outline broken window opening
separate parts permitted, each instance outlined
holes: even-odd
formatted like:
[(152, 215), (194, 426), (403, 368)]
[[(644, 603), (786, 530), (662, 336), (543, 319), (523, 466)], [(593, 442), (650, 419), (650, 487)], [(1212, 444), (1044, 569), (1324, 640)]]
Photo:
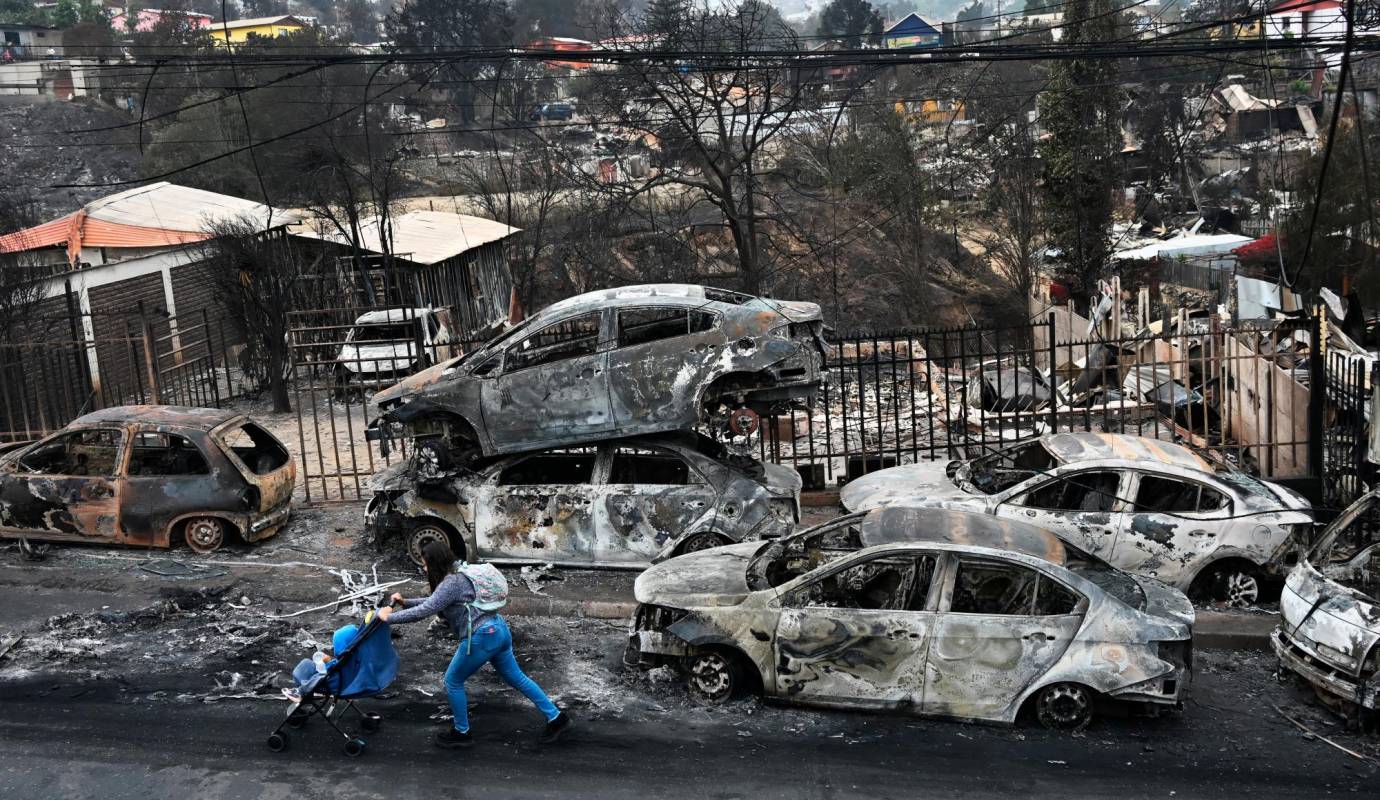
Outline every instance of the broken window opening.
[(716, 315), (682, 308), (635, 308), (618, 311), (618, 347), (622, 348), (705, 331), (712, 329), (717, 321)]
[(700, 477), (683, 459), (673, 454), (642, 448), (620, 447), (614, 453), (609, 482), (615, 484), (688, 485), (704, 483)]
[(123, 435), (119, 429), (93, 429), (75, 431), (58, 436), (40, 445), (19, 460), (20, 468), (28, 472), (53, 475), (113, 477), (117, 470), (117, 458)]
[(817, 530), (802, 533), (769, 543), (750, 564), (748, 571), (749, 583), (754, 590), (778, 587), (821, 566), (855, 552), (861, 548), (860, 524), (863, 514), (854, 514), (828, 524)]
[(954, 586), (950, 610), (955, 613), (1020, 616), (1030, 616), (1034, 611), (1040, 574), (1018, 565), (971, 561), (963, 558), (959, 563)]
[(1211, 488), (1196, 483), (1142, 474), (1136, 496), (1135, 513), (1191, 513), (1216, 511), (1228, 507), (1229, 502), (1223, 494)]
[(969, 472), (969, 480), (973, 487), (986, 494), (994, 494), (1007, 489), (1033, 476), (1047, 472), (1059, 466), (1057, 459), (1038, 440), (1013, 447), (972, 460)]
[(756, 297), (742, 293), (709, 287), (704, 287), (704, 295), (707, 300), (714, 302), (718, 302), (735, 305), (745, 305), (757, 299)]
[(1025, 495), (1024, 506), (1044, 510), (1086, 513), (1107, 513), (1113, 509), (1116, 501), (1120, 478), (1120, 473), (1108, 471), (1104, 472), (1085, 472), (1059, 478), (1041, 485)]
[(555, 323), (544, 328), (510, 347), (506, 352), (505, 369), (511, 371), (593, 354), (597, 351), (602, 312), (592, 312)]
[(255, 475), (264, 475), (271, 473), (287, 464), (289, 456), (285, 448), (270, 434), (255, 423), (246, 422), (225, 432), (221, 437), (223, 441)]
[(498, 484), (505, 486), (520, 486), (555, 484), (588, 484), (592, 482), (597, 450), (590, 448), (543, 453), (525, 458), (505, 468), (499, 476)]
[(128, 471), (129, 476), (142, 477), (168, 477), (210, 474), (209, 465), (200, 450), (191, 442), (183, 436), (153, 432), (140, 432), (135, 435)]
[(867, 610), (924, 611), (936, 560), (934, 556), (893, 556), (877, 558), (850, 567), (811, 583), (796, 594), (793, 605)]

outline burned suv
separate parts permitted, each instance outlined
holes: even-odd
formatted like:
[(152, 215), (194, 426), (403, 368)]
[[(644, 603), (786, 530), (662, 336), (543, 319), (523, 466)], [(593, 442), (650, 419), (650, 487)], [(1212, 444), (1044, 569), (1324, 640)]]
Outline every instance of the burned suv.
[(770, 300), (701, 286), (670, 284), (623, 287), (584, 294), (555, 303), (477, 350), (414, 375), (373, 397), (381, 412), (368, 433), (369, 439), (415, 438), (425, 457), (419, 478), (439, 475), (477, 455), (494, 456), (622, 436), (690, 429), (704, 422), (744, 434), (756, 430), (758, 417), (811, 402), (823, 382), (825, 350), (821, 312), (816, 304)]

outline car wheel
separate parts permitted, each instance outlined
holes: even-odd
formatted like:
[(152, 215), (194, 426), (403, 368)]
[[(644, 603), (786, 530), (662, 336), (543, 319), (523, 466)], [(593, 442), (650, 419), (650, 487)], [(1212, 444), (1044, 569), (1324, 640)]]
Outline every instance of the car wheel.
[(1092, 719), (1093, 707), (1093, 698), (1090, 689), (1076, 684), (1060, 683), (1045, 687), (1038, 692), (1036, 703), (1036, 713), (1041, 724), (1048, 729), (1072, 732), (1085, 729)]
[(447, 528), (439, 523), (428, 521), (420, 521), (413, 528), (408, 537), (407, 543), (408, 555), (417, 566), (424, 566), (422, 554), (425, 548), (433, 542), (445, 542), (459, 559), (465, 558), (463, 543), (456, 542)]
[(205, 555), (216, 551), (224, 543), (225, 535), (225, 525), (221, 520), (211, 517), (199, 517), (189, 520), (184, 526), (184, 538), (189, 548), (199, 554)]
[(417, 443), (414, 455), (414, 472), (418, 479), (425, 480), (433, 480), (442, 478), (449, 469), (449, 451), (445, 442), (438, 438), (423, 439)]
[(703, 705), (720, 705), (729, 701), (741, 693), (745, 683), (744, 671), (738, 659), (723, 651), (715, 650), (693, 655), (688, 661), (688, 688), (695, 701)]
[(1222, 604), (1229, 608), (1245, 608), (1256, 605), (1261, 593), (1260, 579), (1257, 571), (1243, 564), (1229, 564), (1216, 568), (1202, 580), (1198, 594), (1200, 598), (1215, 604)]
[(287, 749), (289, 742), (289, 738), (285, 732), (273, 732), (267, 739), (266, 743), (269, 750), (273, 752), (281, 752)]
[(689, 535), (681, 544), (677, 550), (677, 554), (679, 555), (711, 549), (729, 544), (729, 540), (720, 534), (709, 532), (703, 532)]

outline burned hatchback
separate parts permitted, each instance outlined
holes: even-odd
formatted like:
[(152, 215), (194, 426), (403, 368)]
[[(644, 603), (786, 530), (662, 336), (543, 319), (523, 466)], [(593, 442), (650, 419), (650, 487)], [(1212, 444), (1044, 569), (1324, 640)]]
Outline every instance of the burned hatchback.
[(1273, 646), (1282, 667), (1294, 672), (1314, 687), (1322, 699), (1354, 723), (1374, 725), (1380, 720), (1380, 491), (1373, 491), (1356, 501), (1322, 532), (1315, 544), (1287, 578), (1280, 602), (1280, 624), (1272, 636)]
[(767, 696), (809, 704), (900, 709), (924, 715), (1012, 723), (1027, 708), (1048, 728), (1077, 729), (1087, 725), (1098, 702), (1121, 701), (1156, 708), (1179, 705), (1191, 678), (1192, 606), (1181, 593), (1154, 580), (1130, 576), (1030, 525), (971, 513), (936, 509), (890, 507), (845, 517), (773, 542), (734, 545), (672, 559), (647, 570), (635, 583), (636, 610), (625, 660), (642, 665), (678, 664), (687, 672), (691, 693), (703, 702), (720, 703), (746, 689), (759, 689)]
[(272, 536), (289, 517), (296, 468), (282, 442), (244, 416), (216, 409), (163, 406), (125, 406), (105, 409), (80, 417), (65, 428), (40, 441), (11, 448), (0, 457), (0, 537), (169, 547), (180, 538), (199, 554), (217, 550), (231, 533), (251, 542)]
[(369, 439), (415, 438), (429, 465), (422, 476), (444, 472), (476, 455), (490, 456), (596, 441), (615, 435), (633, 435), (690, 429), (702, 424), (747, 435), (757, 429), (759, 417), (811, 402), (823, 382), (825, 350), (821, 309), (812, 303), (771, 300), (695, 285), (669, 284), (623, 287), (584, 294), (555, 303), (475, 351), (423, 371), (373, 396), (381, 413), (368, 432)]
[(739, 455), (717, 441), (694, 432), (609, 440), (595, 445), (547, 449), (520, 455), (472, 462), (458, 476), (442, 481), (416, 482), (412, 465), (404, 461), (375, 475), (370, 485), (376, 491), (366, 510), (366, 530), (380, 546), (391, 540), (404, 542), (410, 557), (420, 564), (422, 548), (431, 540), (446, 540), (460, 557), (579, 565), (644, 566), (655, 559), (741, 541), (775, 537), (789, 533), (799, 518), (800, 475), (792, 469)]

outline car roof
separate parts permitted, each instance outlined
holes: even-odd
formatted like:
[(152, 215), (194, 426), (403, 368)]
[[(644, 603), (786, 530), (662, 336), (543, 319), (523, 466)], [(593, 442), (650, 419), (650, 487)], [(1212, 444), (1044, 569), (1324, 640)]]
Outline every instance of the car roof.
[(1212, 464), (1189, 448), (1173, 443), (1150, 438), (1121, 434), (1081, 432), (1049, 434), (1041, 438), (1042, 444), (1063, 463), (1097, 460), (1149, 461), (1214, 474), (1215, 470)]
[[(694, 284), (642, 284), (594, 291), (561, 300), (540, 311), (536, 316), (545, 317), (584, 307), (590, 310), (645, 304), (648, 300), (667, 305), (698, 306), (713, 302), (706, 298), (706, 287)], [(751, 298), (746, 295), (742, 295), (746, 300)], [(741, 294), (717, 290), (736, 295)]]
[(898, 506), (888, 506), (867, 513), (860, 526), (860, 543), (864, 547), (888, 544), (934, 543), (972, 546), (1025, 554), (1061, 566), (1066, 565), (1067, 553), (1063, 542), (1051, 533), (1038, 527), (977, 512)]
[(355, 325), (408, 321), (431, 312), (432, 308), (419, 307), (407, 309), (394, 309), (371, 311), (361, 315), (354, 321)]
[(107, 424), (127, 424), (136, 423), (163, 426), (175, 426), (203, 430), (209, 430), (241, 416), (238, 412), (220, 409), (164, 405), (129, 405), (105, 408), (82, 416), (72, 421), (68, 427), (74, 427)]

